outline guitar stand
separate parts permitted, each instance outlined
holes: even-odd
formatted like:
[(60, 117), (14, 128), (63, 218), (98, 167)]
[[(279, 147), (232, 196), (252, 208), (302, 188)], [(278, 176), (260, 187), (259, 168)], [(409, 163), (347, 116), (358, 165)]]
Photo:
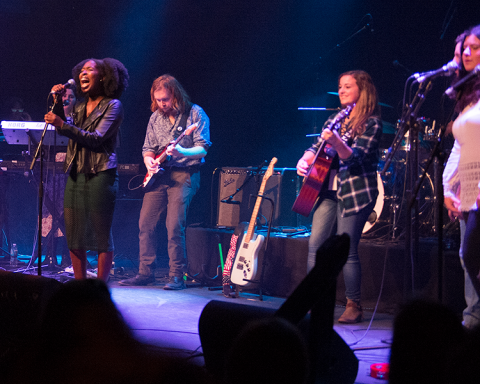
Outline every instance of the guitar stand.
[[(262, 263), (262, 269), (259, 280), (253, 280), (243, 279), (243, 280), (254, 284), (258, 284), (259, 296), (259, 300), (263, 302), (263, 289), (262, 291), (263, 284), (266, 265), (266, 258), (271, 229), (275, 205), (272, 199), (263, 195), (251, 195), (254, 196), (262, 198), (260, 199), (265, 199), (270, 202), (272, 207), (268, 224), (267, 234), (265, 239), (264, 252)], [(240, 286), (236, 285), (236, 295), (238, 298), (239, 292), (239, 287)]]

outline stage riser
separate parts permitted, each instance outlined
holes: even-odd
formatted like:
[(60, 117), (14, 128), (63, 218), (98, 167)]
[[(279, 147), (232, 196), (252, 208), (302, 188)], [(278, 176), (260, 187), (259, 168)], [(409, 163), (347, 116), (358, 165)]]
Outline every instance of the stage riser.
[[(411, 285), (406, 278), (405, 270), (409, 270), (403, 245), (394, 243), (380, 244), (362, 240), (359, 247), (359, 252), (362, 269), (362, 300), (367, 306), (375, 304), (381, 290), (385, 259), (386, 263), (380, 307), (384, 310), (393, 311), (412, 296)], [(267, 259), (263, 288), (266, 294), (287, 298), (306, 275), (308, 246), (308, 238), (286, 238), (273, 235), (270, 239), (266, 255)], [(223, 258), (227, 256), (232, 230), (190, 227), (187, 230), (187, 250), (191, 274), (207, 274), (210, 278), (215, 276), (220, 262), (218, 244), (222, 244)], [(430, 241), (421, 241), (418, 259), (415, 263), (415, 296), (422, 296), (434, 300), (438, 299), (438, 263), (436, 245)], [(444, 252), (444, 274), (442, 291), (444, 303), (459, 313), (465, 306), (463, 294), (463, 273), (456, 251)], [(337, 284), (337, 301), (345, 302), (345, 286), (341, 272)], [(262, 255), (259, 260), (258, 278), (261, 275)], [(217, 283), (222, 284), (219, 278)]]

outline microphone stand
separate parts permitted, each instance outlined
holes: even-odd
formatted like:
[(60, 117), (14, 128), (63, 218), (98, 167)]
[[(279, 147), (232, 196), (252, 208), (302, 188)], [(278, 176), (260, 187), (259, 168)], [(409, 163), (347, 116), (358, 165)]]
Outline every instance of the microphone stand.
[[(405, 220), (405, 250), (410, 259), (410, 269), (406, 257), (405, 262), (404, 289), (404, 297), (406, 297), (407, 290), (407, 286), (411, 285), (412, 295), (415, 291), (414, 270), (414, 263), (417, 258), (419, 247), (418, 220), (418, 192), (420, 183), (414, 192), (415, 179), (418, 177), (418, 170), (419, 158), (418, 160), (419, 138), (418, 125), (417, 118), (419, 110), (425, 100), (426, 94), (432, 89), (432, 83), (430, 79), (426, 85), (422, 82), (419, 86), (413, 100), (409, 105), (402, 117), (400, 124), (400, 128), (396, 135), (392, 144), (388, 151), (384, 167), (380, 173), (384, 175), (388, 168), (406, 133), (410, 130), (409, 137), (410, 148), (406, 150), (411, 152), (407, 155), (406, 172), (406, 182), (407, 208)], [(407, 271), (411, 273), (409, 282)]]
[[(443, 283), (443, 267), (444, 263), (443, 246), (443, 221), (444, 217), (443, 206), (444, 202), (443, 183), (442, 184), (444, 167), (445, 153), (441, 150), (444, 139), (447, 125), (441, 127), (439, 135), (421, 176), (417, 182), (414, 189), (413, 196), (417, 195), (431, 165), (434, 160), (434, 178), (435, 182), (434, 189), (434, 198), (435, 204), (434, 208), (437, 213), (435, 216), (435, 231), (437, 235), (437, 258), (438, 262), (437, 271), (438, 271), (437, 292), (439, 302), (443, 302), (443, 293), (442, 289)], [(451, 121), (453, 110), (448, 117), (447, 121)], [(409, 205), (413, 203), (410, 201)]]
[(237, 203), (232, 201), (235, 195), (240, 192), (251, 179), (258, 174), (267, 162), (264, 160), (257, 168), (257, 169), (250, 174), (244, 181), (240, 187), (236, 189), (236, 191), (231, 195), (226, 198), (220, 200), (221, 203), (234, 204), (239, 204)]
[[(336, 50), (340, 48), (345, 44), (358, 35), (362, 32), (368, 30), (373, 31), (372, 26), (371, 28), (370, 22), (366, 22), (363, 27), (359, 29), (354, 32), (344, 40), (342, 42), (338, 43), (325, 54), (324, 57), (320, 56), (313, 62), (307, 67), (300, 72), (301, 76), (312, 68), (318, 68), (321, 63), (323, 58), (327, 57), (333, 53)], [(370, 16), (371, 21), (371, 14), (365, 14), (355, 28), (356, 29), (366, 16)]]
[[(39, 186), (38, 199), (38, 221), (37, 254), (38, 276), (42, 275), (41, 269), (42, 251), (42, 231), (43, 201), (44, 192), (43, 175), (43, 143), (46, 132), (48, 127), (48, 123), (45, 123), (41, 138), (38, 144), (36, 152), (32, 160), (30, 167), (30, 171), (33, 171), (37, 158), (39, 158), (40, 166)], [(49, 110), (49, 112), (53, 111), (56, 101), (57, 95), (54, 95), (54, 101), (52, 105)]]

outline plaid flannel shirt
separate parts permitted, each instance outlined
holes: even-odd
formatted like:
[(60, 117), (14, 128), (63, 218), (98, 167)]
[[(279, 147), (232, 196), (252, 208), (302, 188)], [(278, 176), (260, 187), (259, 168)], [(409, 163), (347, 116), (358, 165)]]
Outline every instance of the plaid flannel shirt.
[[(342, 217), (350, 216), (357, 213), (371, 202), (376, 200), (378, 195), (377, 178), (377, 171), (379, 156), (379, 144), (383, 129), (382, 121), (377, 117), (373, 116), (367, 120), (365, 132), (361, 135), (349, 140), (348, 144), (352, 150), (352, 155), (348, 158), (339, 161), (337, 198), (341, 208)], [(316, 153), (323, 140), (319, 136), (318, 140), (309, 150)], [(322, 130), (329, 126), (336, 114), (332, 114), (325, 123)]]

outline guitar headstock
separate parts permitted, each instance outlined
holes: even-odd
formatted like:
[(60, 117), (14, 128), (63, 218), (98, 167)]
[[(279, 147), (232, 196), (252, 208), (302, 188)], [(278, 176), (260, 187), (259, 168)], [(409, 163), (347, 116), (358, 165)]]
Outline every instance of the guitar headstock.
[(354, 103), (353, 105), (349, 105), (343, 110), (344, 114), (344, 117), (347, 117), (351, 112), (355, 106), (356, 104)]
[(339, 123), (347, 117), (351, 112), (355, 106), (355, 104), (351, 105), (348, 105), (343, 109), (339, 111), (330, 124), (329, 128), (338, 130), (339, 128)]
[(351, 105), (349, 105), (343, 109), (336, 115), (334, 119), (335, 123), (337, 123), (347, 117), (355, 106), (355, 104)]
[(277, 159), (275, 156), (271, 161), (266, 172), (265, 173), (263, 178), (266, 180), (273, 174), (274, 167), (275, 163), (276, 165)]

